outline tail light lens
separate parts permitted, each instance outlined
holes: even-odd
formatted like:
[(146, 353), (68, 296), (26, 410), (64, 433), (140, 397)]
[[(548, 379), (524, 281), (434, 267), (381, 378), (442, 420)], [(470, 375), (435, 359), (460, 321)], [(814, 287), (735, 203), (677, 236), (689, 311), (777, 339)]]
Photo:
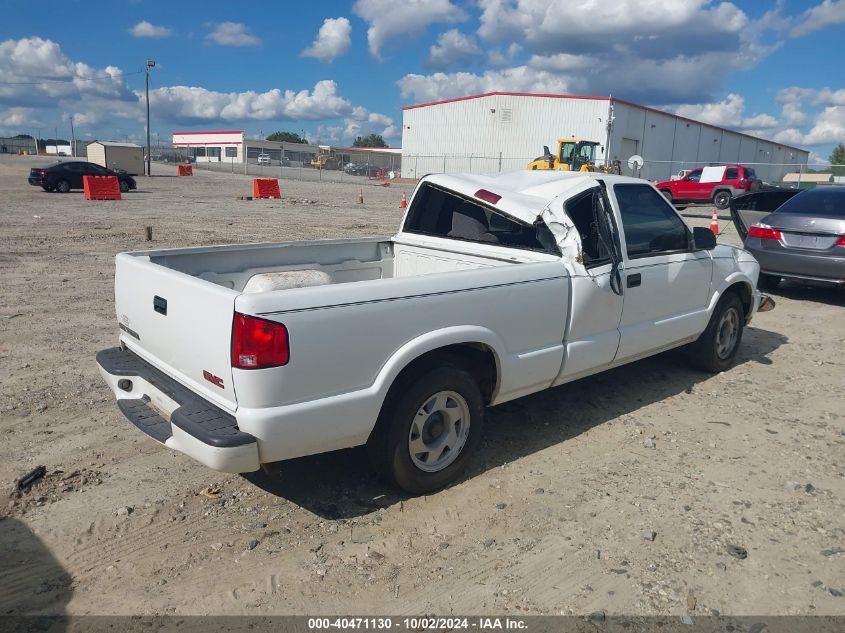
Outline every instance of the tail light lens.
[(768, 226), (762, 225), (754, 225), (749, 228), (748, 237), (752, 237), (761, 239), (778, 240), (782, 238), (781, 232)]
[(286, 365), (290, 361), (288, 331), (283, 324), (238, 313), (234, 314), (232, 338), (232, 367), (242, 369), (259, 369)]
[(835, 245), (838, 246), (845, 246), (845, 235), (843, 235), (836, 241)]

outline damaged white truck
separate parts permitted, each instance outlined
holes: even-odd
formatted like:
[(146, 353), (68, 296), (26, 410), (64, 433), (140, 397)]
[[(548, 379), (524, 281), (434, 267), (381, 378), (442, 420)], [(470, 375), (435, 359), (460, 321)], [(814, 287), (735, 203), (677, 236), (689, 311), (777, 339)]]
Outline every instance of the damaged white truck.
[(430, 175), (417, 185), (400, 230), (393, 238), (269, 243), (121, 253), (116, 258), (115, 306), (120, 328), (119, 346), (99, 352), (97, 362), (125, 417), (152, 438), (221, 472), (250, 472), (267, 463), (364, 444), (376, 468), (404, 490), (419, 495), (454, 482), (480, 443), (485, 408), (686, 344), (692, 364), (715, 373), (731, 366), (745, 326), (756, 312), (775, 305), (756, 289), (759, 265), (742, 249), (718, 244), (709, 229), (690, 229), (663, 196), (644, 180), (594, 173), (524, 171), (492, 177), (469, 175)]

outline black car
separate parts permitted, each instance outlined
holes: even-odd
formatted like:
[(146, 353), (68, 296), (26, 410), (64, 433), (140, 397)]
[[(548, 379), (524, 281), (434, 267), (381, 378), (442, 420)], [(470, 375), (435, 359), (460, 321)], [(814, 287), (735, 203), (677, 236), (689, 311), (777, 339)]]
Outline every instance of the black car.
[(137, 187), (136, 181), (127, 172), (108, 169), (94, 163), (79, 161), (58, 161), (44, 166), (32, 168), (28, 179), (29, 184), (33, 186), (40, 186), (46, 191), (54, 191), (62, 193), (66, 193), (72, 189), (83, 189), (83, 176), (117, 176), (121, 192), (126, 192)]

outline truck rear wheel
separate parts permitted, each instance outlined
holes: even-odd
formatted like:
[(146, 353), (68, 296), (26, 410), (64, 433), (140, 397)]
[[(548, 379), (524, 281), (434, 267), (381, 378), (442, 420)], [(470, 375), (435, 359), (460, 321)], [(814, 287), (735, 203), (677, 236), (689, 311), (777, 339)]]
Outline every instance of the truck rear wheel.
[(412, 494), (426, 494), (437, 490), (456, 480), (462, 473), (481, 439), (485, 405), (480, 389), (473, 376), (463, 369), (452, 365), (425, 370), (396, 387), (386, 401), (367, 446), (368, 453), (375, 468), (405, 491)]
[(719, 301), (705, 330), (697, 340), (689, 346), (688, 351), (690, 363), (695, 367), (708, 372), (717, 373), (724, 371), (732, 365), (741, 341), (745, 322), (744, 310), (741, 301), (735, 292), (728, 292)]

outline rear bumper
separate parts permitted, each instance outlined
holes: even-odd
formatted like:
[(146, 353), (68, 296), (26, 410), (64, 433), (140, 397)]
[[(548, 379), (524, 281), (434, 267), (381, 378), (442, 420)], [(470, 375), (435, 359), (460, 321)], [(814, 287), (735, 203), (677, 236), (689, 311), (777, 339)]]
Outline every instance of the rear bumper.
[(47, 186), (47, 181), (46, 179), (30, 177), (29, 179), (28, 177), (28, 183), (32, 186)]
[(239, 473), (257, 471), (260, 466), (258, 445), (255, 437), (240, 430), (234, 416), (199, 396), (145, 361), (128, 349), (111, 348), (99, 352), (96, 357), (101, 374), (117, 398), (119, 408), (130, 422), (150, 437), (170, 448), (182, 452), (209, 467), (224, 472)]
[(804, 280), (819, 281), (838, 284), (845, 283), (845, 257), (825, 255), (815, 255), (811, 252), (806, 251), (798, 252), (792, 250), (780, 249), (759, 248), (754, 242), (761, 242), (753, 238), (746, 240), (745, 247), (759, 262), (762, 273), (778, 276)]

